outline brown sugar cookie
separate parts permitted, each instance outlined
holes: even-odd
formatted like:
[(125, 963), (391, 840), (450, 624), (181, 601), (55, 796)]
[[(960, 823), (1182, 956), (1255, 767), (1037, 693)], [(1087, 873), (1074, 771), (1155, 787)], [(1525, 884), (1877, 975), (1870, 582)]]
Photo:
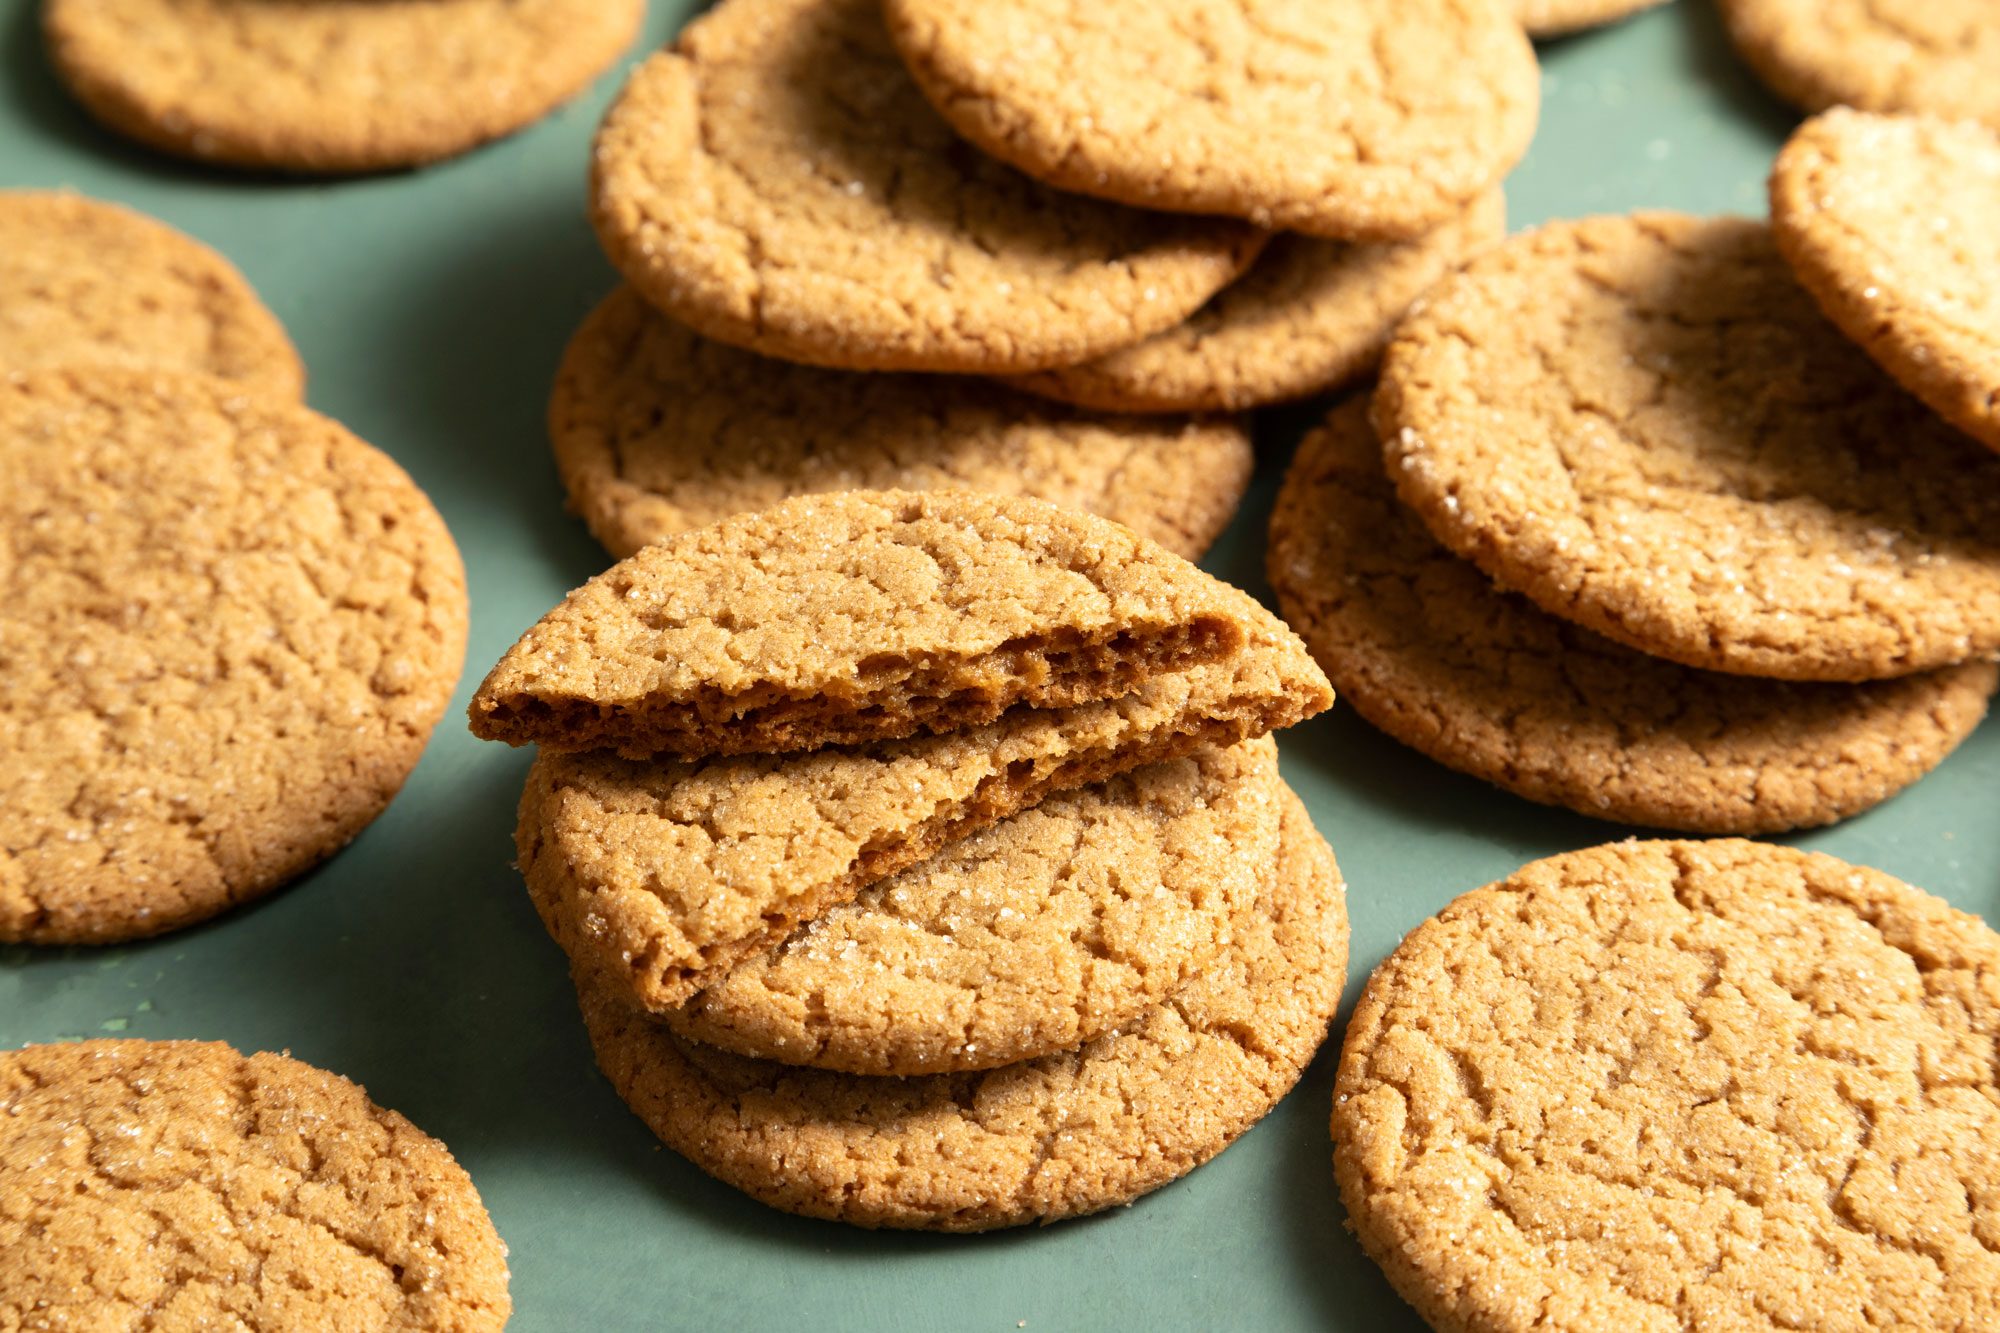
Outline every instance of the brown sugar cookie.
[(1539, 38), (1554, 37), (1613, 22), (1660, 4), (1664, 0), (1513, 0), (1514, 13), (1530, 35)]
[(1527, 148), (1539, 111), (1539, 74), (1531, 46), (1503, 0), (1187, 0), (1171, 5), (1074, 0), (883, 0), (888, 27), (917, 84), (952, 125), (978, 147), (1057, 187), (1153, 209), (1246, 217), (1260, 226), (1342, 238), (1408, 239), (1442, 226), (1498, 181)]
[(629, 756), (766, 753), (887, 739), (989, 722), (1015, 703), (1058, 708), (1125, 693), (1148, 675), (1221, 660), (1257, 633), (1281, 632), (1270, 614), (1245, 594), (1115, 523), (1033, 499), (960, 491), (835, 493), (805, 496), (649, 546), (573, 592), (507, 651), (471, 704), (472, 730), (483, 738), (571, 751), (611, 748)]
[(505, 1249), (471, 1181), (443, 1145), (339, 1076), (273, 1053), (244, 1056), (218, 1042), (119, 1040), (35, 1046), (0, 1056), (0, 1327), (11, 1329), (260, 1329), (499, 1330), (511, 1311)]
[(606, 252), (646, 301), (709, 337), (784, 359), (851, 369), (1011, 373), (1086, 360), (1178, 324), (1249, 264), (1264, 237), (1240, 223), (1147, 214), (1050, 190), (964, 145), (925, 103), (890, 46), (876, 0), (723, 0), (635, 72), (599, 131), (593, 159), (592, 214)]
[(1977, 119), (2000, 126), (2000, 33), (1986, 0), (1717, 0), (1734, 46), (1761, 79), (1782, 97), (1812, 112), (1841, 103), (1873, 111), (1927, 113), (1954, 119)]
[(1066, 709), (1016, 708), (986, 726), (867, 747), (677, 763), (623, 760), (606, 753), (539, 753), (524, 789), (517, 838), (520, 865), (545, 926), (573, 961), (608, 974), (629, 1003), (659, 1014), (678, 1007), (738, 965), (775, 948), (798, 928), (947, 845), (1058, 793), (1189, 754), (1205, 744), (1224, 746), (1296, 723), (1329, 707), (1332, 694), (1296, 637), (1282, 627), (1221, 664), (1152, 678), (1124, 697)]
[(1357, 244), (1287, 233), (1272, 240), (1250, 270), (1179, 327), (1088, 363), (1014, 379), (1017, 387), (1080, 405), (1115, 411), (1160, 412), (1236, 410), (1293, 400), (1337, 388), (1372, 371), (1397, 321), (1419, 295), (1472, 254), (1499, 240), (1505, 234), (1505, 204), (1499, 190), (1489, 191), (1458, 217), (1412, 241)]
[(68, 363), (209, 373), (278, 397), (297, 398), (303, 393), (304, 369), (282, 326), (228, 260), (189, 236), (125, 207), (63, 193), (0, 191), (0, 371), (24, 371)]
[(891, 1080), (788, 1067), (702, 1048), (638, 1017), (587, 977), (578, 977), (582, 1005), (600, 1066), (620, 1095), (662, 1140), (706, 1172), (778, 1209), (865, 1226), (969, 1231), (1066, 1218), (1128, 1202), (1206, 1163), (1270, 1111), (1294, 1085), (1323, 1040), (1344, 982), (1348, 936), (1343, 887), (1331, 853), (1294, 797), (1286, 797), (1282, 849), (1255, 910), (1247, 915), (1232, 947), (1204, 976), (1135, 1022), (1073, 1051), (985, 1072)]
[(385, 808), (417, 761), (460, 671), (468, 617), (460, 555), (430, 501), (392, 461), (324, 417), (208, 377), (95, 369), (0, 377), (0, 746), (0, 941), (99, 943), (150, 935), (198, 921), (280, 885), (343, 846)]
[(1537, 861), (1500, 883), (1465, 895), (1409, 935), (1371, 977), (1345, 1037), (1332, 1115), (1336, 1175), (1356, 1237), (1432, 1327), (1450, 1333), (1562, 1328), (1969, 1329), (2000, 1325), (2000, 1081), (1993, 1058), (2000, 1027), (2000, 937), (1979, 920), (1882, 873), (1782, 846), (1730, 840), (1615, 844)]
[(529, 125), (583, 89), (632, 42), (644, 11), (644, 0), (44, 0), (43, 21), (49, 55), (58, 75), (90, 113), (115, 131), (171, 154), (232, 166), (318, 173), (366, 172), (418, 165), (457, 154)]
[(859, 1074), (910, 1075), (985, 1069), (1068, 1050), (1135, 1019), (1201, 974), (1231, 942), (1232, 922), (1255, 905), (1262, 880), (1278, 853), (1281, 794), (1275, 741), (1266, 736), (1224, 749), (1212, 746), (1055, 797), (943, 848), (938, 854), (868, 888), (861, 897), (810, 922), (774, 950), (731, 970), (664, 1020), (681, 1036), (748, 1056)]
[(629, 287), (622, 287), (598, 307), (570, 342), (552, 397), (548, 421), (556, 457), (574, 508), (613, 555), (621, 558), (656, 540), (803, 494), (855, 489), (966, 489), (1029, 495), (1112, 519), (1190, 559), (1199, 559), (1228, 523), (1249, 483), (1253, 462), (1247, 427), (1238, 418), (1159, 422), (1086, 416), (972, 380), (938, 376), (845, 373), (778, 362), (707, 340), (647, 307)]
[(2000, 131), (1972, 122), (1947, 122), (1834, 109), (1802, 125), (1780, 154), (1771, 178), (1772, 226), (1780, 251), (1827, 316), (1909, 390), (1952, 423), (1994, 449), (2000, 449), (2000, 248), (1989, 227), (2000, 208)]
[(1772, 832), (1829, 823), (1874, 806), (1926, 774), (1977, 727), (2000, 680), (2000, 665), (1978, 662), (1888, 681), (1857, 684), (1773, 681), (1702, 671), (1646, 656), (1577, 627), (1493, 586), (1476, 568), (1446, 551), (1396, 499), (1362, 400), (1355, 399), (1300, 445), (1271, 517), (1268, 573), (1288, 623), (1299, 631), (1343, 698), (1373, 724), (1438, 761), (1523, 796), (1604, 819), (1708, 833)]
[(2000, 651), (2000, 460), (1936, 419), (1826, 322), (1779, 257), (1766, 226), (1748, 221), (1649, 213), (1555, 223), (1507, 241), (1434, 289), (1398, 332), (1386, 356), (1373, 411), (1399, 492), (1445, 544), (1549, 610), (1643, 651), (1702, 668), (1793, 679), (1854, 680), (1903, 675)]

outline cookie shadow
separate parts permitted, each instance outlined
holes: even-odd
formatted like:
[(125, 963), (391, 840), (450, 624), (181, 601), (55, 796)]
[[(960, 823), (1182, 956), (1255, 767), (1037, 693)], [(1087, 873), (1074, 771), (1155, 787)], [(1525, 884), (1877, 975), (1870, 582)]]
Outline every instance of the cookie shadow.
[(1671, 6), (1684, 26), (1684, 39), (1679, 48), (1685, 63), (1684, 74), (1716, 91), (1734, 116), (1751, 123), (1774, 142), (1782, 142), (1800, 122), (1801, 112), (1773, 94), (1754, 74), (1735, 49), (1713, 0), (1681, 0)]

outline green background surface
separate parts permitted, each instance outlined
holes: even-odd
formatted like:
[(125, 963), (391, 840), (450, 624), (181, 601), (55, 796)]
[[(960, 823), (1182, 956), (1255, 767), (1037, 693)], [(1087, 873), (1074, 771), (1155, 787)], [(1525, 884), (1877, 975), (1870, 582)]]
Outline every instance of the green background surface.
[[(1396, 1329), (1420, 1327), (1345, 1232), (1330, 1177), (1327, 1124), (1334, 1043), (1281, 1108), (1212, 1164), (1130, 1208), (1058, 1226), (959, 1239), (869, 1232), (788, 1217), (751, 1202), (662, 1150), (594, 1071), (558, 953), (542, 934), (510, 863), (513, 808), (528, 756), (471, 740), (457, 719), (473, 683), (523, 628), (606, 560), (564, 508), (541, 428), (546, 389), (569, 332), (614, 281), (582, 214), (587, 140), (619, 76), (517, 138), (421, 173), (332, 183), (236, 178), (153, 157), (98, 130), (66, 102), (41, 63), (30, 0), (0, 0), (0, 186), (68, 187), (138, 206), (216, 245), (241, 266), (296, 337), (311, 374), (310, 401), (398, 459), (436, 499), (465, 553), (474, 605), (468, 676), (404, 795), (357, 843), (286, 892), (204, 927), (132, 947), (92, 951), (0, 950), (0, 1046), (109, 1034), (224, 1039), (243, 1049), (281, 1049), (350, 1077), (448, 1143), (475, 1179), (511, 1249), (517, 1329), (704, 1327), (1030, 1330), (1081, 1326)], [(1544, 120), (1530, 156), (1507, 183), (1513, 223), (1645, 206), (1762, 214), (1764, 172), (1793, 118), (1735, 64), (1706, 0), (1686, 0), (1617, 27), (1544, 46)], [(1348, 997), (1402, 934), (1455, 896), (1543, 855), (1626, 836), (1627, 830), (1536, 807), (1430, 764), (1337, 709), (1283, 737), (1284, 765), (1346, 869), (1355, 934)], [(2000, 911), (2000, 724), (1990, 722), (1937, 773), (1888, 806), (1797, 842), (1889, 870), (1990, 918)], [(1262, 424), (1257, 485), (1208, 567), (1262, 594), (1263, 528), (1286, 455), (1316, 408), (1275, 414)], [(692, 6), (655, 3), (642, 49), (668, 38)]]

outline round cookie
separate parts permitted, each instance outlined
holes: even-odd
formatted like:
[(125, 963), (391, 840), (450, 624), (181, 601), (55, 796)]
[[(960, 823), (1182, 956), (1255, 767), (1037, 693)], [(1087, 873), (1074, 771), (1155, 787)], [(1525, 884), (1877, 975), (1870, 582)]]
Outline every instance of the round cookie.
[(925, 104), (890, 45), (876, 0), (723, 0), (635, 72), (599, 130), (593, 159), (592, 216), (606, 252), (647, 302), (709, 337), (780, 358), (851, 369), (1012, 373), (1087, 360), (1180, 323), (1248, 265), (1264, 237), (1241, 223), (1150, 215), (1050, 190), (971, 149)]
[(1664, 0), (1512, 0), (1515, 14), (1531, 36), (1538, 38), (1554, 37), (1617, 21), (1664, 2)]
[(241, 1055), (222, 1043), (120, 1040), (34, 1046), (0, 1056), (0, 1328), (424, 1329), (468, 1333), (503, 1328), (511, 1311), (505, 1249), (469, 1177), (444, 1146), (399, 1115), (376, 1106), (350, 1081), (278, 1054)]
[(1946, 419), (1994, 449), (2000, 445), (2000, 247), (1989, 223), (2000, 209), (2000, 132), (1975, 122), (1950, 122), (1834, 109), (1802, 125), (1780, 153), (1771, 178), (1772, 227), (1780, 250), (1827, 316), (1905, 386)]
[(184, 234), (125, 207), (63, 193), (0, 191), (0, 371), (22, 371), (64, 364), (95, 364), (207, 373), (277, 396), (298, 399), (304, 388), (304, 369), (284, 329), (226, 258)]
[(1842, 103), (1872, 111), (1929, 113), (1952, 119), (1977, 119), (2000, 127), (2000, 33), (1987, 0), (1717, 0), (1729, 34), (1739, 53), (1771, 90), (1810, 112)]
[(1610, 820), (1707, 833), (1763, 833), (1830, 823), (1882, 802), (1932, 769), (1977, 727), (2000, 680), (2000, 665), (1983, 661), (1888, 681), (1857, 684), (1773, 681), (1701, 671), (1640, 654), (1541, 611), (1525, 599), (1496, 589), (1476, 568), (1444, 550), (1395, 498), (1362, 400), (1352, 399), (1299, 446), (1271, 519), (1268, 573), (1285, 618), (1303, 637), (1343, 698), (1378, 728), (1445, 764), (1525, 797)]
[(1489, 191), (1458, 217), (1414, 241), (1355, 244), (1289, 233), (1275, 237), (1249, 271), (1180, 326), (1094, 361), (1012, 380), (1017, 387), (1084, 406), (1117, 411), (1156, 412), (1236, 410), (1299, 399), (1339, 387), (1372, 371), (1397, 322), (1416, 298), (1471, 254), (1499, 240), (1505, 233), (1505, 202), (1498, 190)]
[(1275, 742), (1267, 737), (1224, 749), (1212, 747), (1055, 797), (963, 839), (810, 922), (775, 950), (738, 966), (665, 1020), (690, 1039), (748, 1056), (857, 1074), (912, 1075), (986, 1069), (1068, 1050), (1134, 1020), (1200, 975), (1230, 942), (1233, 921), (1256, 906), (1263, 877), (1278, 855), (1282, 788)]
[(1441, 1333), (1543, 1329), (1991, 1328), (2000, 1323), (2000, 1081), (1993, 1058), (2000, 1027), (2000, 937), (1980, 921), (1882, 873), (1783, 846), (1730, 841), (1616, 844), (1537, 861), (1501, 883), (1465, 895), (1409, 935), (1372, 976), (1347, 1031), (1331, 1115), (1336, 1173), (1354, 1233), (1401, 1293)]
[(48, 52), (58, 75), (90, 113), (116, 131), (167, 153), (231, 166), (325, 173), (366, 172), (418, 165), (457, 154), (529, 125), (583, 89), (632, 42), (644, 12), (644, 0), (44, 0), (43, 20)]
[(1153, 209), (1244, 217), (1263, 227), (1348, 239), (1410, 239), (1443, 225), (1496, 183), (1525, 152), (1539, 109), (1539, 73), (1531, 47), (1504, 0), (1184, 0), (1176, 4), (1079, 0), (883, 0), (888, 27), (917, 84), (950, 123), (976, 146), (1057, 187)]
[(1190, 559), (1199, 559), (1232, 518), (1251, 477), (1253, 458), (1246, 424), (1232, 419), (1161, 422), (1093, 418), (971, 380), (919, 375), (861, 375), (775, 361), (707, 340), (652, 310), (627, 286), (604, 300), (571, 340), (548, 411), (554, 452), (574, 509), (613, 555), (622, 558), (664, 537), (807, 493), (856, 489), (968, 489), (1030, 495), (1116, 520)]
[(1854, 680), (1903, 675), (2000, 651), (2000, 460), (1933, 416), (1828, 324), (1779, 258), (1767, 227), (1746, 220), (1649, 213), (1555, 223), (1507, 241), (1434, 289), (1399, 330), (1386, 356), (1373, 412), (1400, 495), (1445, 544), (1550, 611), (1644, 651), (1699, 668), (1794, 679)]
[(208, 917), (288, 880), (345, 844), (388, 804), (419, 757), (460, 670), (468, 620), (461, 563), (448, 531), (427, 499), (393, 462), (324, 417), (207, 377), (93, 369), (0, 378), (0, 685), (0, 941), (95, 944), (155, 934)]
[(583, 1010), (600, 1066), (619, 1093), (664, 1142), (706, 1172), (780, 1210), (867, 1226), (969, 1231), (1066, 1218), (1126, 1203), (1189, 1172), (1218, 1153), (1271, 1110), (1294, 1085), (1325, 1037), (1344, 982), (1348, 923), (1338, 869), (1295, 796), (1285, 798), (1282, 850), (1256, 911), (1240, 924), (1233, 947), (1200, 979), (1135, 1023), (1070, 1052), (979, 1073), (887, 1080), (754, 1061), (696, 1046), (642, 1020), (587, 980), (579, 982)]

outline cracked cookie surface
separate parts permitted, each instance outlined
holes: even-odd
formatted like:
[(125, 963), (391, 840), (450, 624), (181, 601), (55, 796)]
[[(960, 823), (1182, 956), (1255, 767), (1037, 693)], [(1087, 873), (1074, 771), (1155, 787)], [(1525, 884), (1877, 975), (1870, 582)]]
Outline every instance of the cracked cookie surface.
[(449, 533), (425, 496), (391, 460), (320, 415), (206, 377), (98, 370), (44, 371), (0, 381), (0, 682), (0, 940), (92, 944), (149, 935), (198, 921), (281, 884), (344, 845), (384, 809), (416, 763), (459, 675), (468, 623), (463, 570)]
[(788, 752), (901, 737), (987, 723), (1015, 704), (1060, 708), (1127, 692), (1148, 675), (1221, 660), (1276, 622), (1255, 600), (1118, 524), (1033, 499), (960, 491), (834, 493), (801, 497), (648, 546), (574, 592), (526, 633), (493, 669), (472, 701), (472, 730), (483, 738), (571, 751), (611, 748), (631, 757)]
[(1497, 188), (1436, 230), (1408, 242), (1351, 243), (1291, 234), (1276, 236), (1249, 270), (1180, 326), (1094, 361), (1011, 380), (1017, 387), (1088, 407), (1133, 412), (1231, 411), (1298, 399), (1334, 389), (1373, 371), (1396, 323), (1416, 298), (1472, 254), (1499, 240), (1505, 233), (1505, 204)]
[(652, 541), (803, 494), (854, 489), (968, 489), (1032, 496), (1118, 521), (1189, 559), (1199, 559), (1233, 516), (1250, 478), (1253, 460), (1247, 428), (1240, 419), (1153, 422), (1089, 416), (972, 380), (926, 375), (854, 374), (776, 361), (708, 340), (649, 308), (628, 285), (606, 299), (571, 340), (550, 404), (550, 429), (557, 461), (575, 509), (614, 556), (625, 557)]
[(1513, 0), (1513, 12), (1530, 34), (1538, 38), (1559, 36), (1622, 19), (1664, 2), (1664, 0)]
[(1909, 390), (1955, 425), (1994, 449), (2000, 449), (2000, 247), (1990, 224), (2000, 213), (2000, 133), (1983, 125), (1835, 109), (1799, 127), (1780, 154), (1771, 178), (1772, 225), (1780, 250), (1827, 316)]
[(121, 206), (65, 193), (0, 191), (0, 370), (18, 372), (60, 365), (102, 365), (211, 374), (277, 397), (298, 399), (303, 393), (304, 369), (282, 326), (223, 255), (161, 222)]
[(645, 0), (45, 0), (43, 23), (51, 61), (74, 95), (104, 124), (149, 146), (185, 157), (242, 167), (329, 173), (377, 171), (428, 163), (520, 129), (579, 92), (633, 41)]
[(2000, 1132), (2000, 937), (1979, 920), (1882, 873), (1781, 846), (1725, 841), (1621, 843), (1537, 861), (1502, 882), (1463, 896), (1409, 935), (1371, 977), (1345, 1039), (1332, 1113), (1336, 1173), (1357, 1237), (1434, 1329), (1497, 1332), (1535, 1328), (1981, 1328), (2000, 1322)]
[(884, 16), (915, 81), (948, 121), (978, 147), (1057, 187), (1150, 208), (1245, 217), (1264, 227), (1351, 239), (1409, 239), (1443, 225), (1499, 180), (1529, 144), (1539, 107), (1539, 74), (1528, 40), (1502, 0), (1352, 0), (1332, 6), (1310, 0), (1188, 0), (1172, 5), (1051, 0), (885, 0)]
[(501, 1329), (510, 1313), (506, 1252), (473, 1185), (445, 1147), (344, 1079), (277, 1054), (242, 1055), (218, 1042), (91, 1041), (0, 1052), (0, 1311), (6, 1328), (181, 1328), (395, 1330), (474, 1333)]
[(1977, 727), (2000, 680), (2000, 664), (1978, 662), (1886, 681), (1860, 684), (1774, 681), (1702, 671), (1638, 653), (1540, 610), (1443, 548), (1397, 500), (1361, 398), (1344, 404), (1298, 448), (1272, 517), (1267, 572), (1286, 620), (1300, 633), (1344, 700), (1380, 729), (1441, 762), (1532, 800), (1558, 804), (1593, 817), (1705, 833), (1763, 833), (1830, 823), (1880, 803), (1930, 771)]
[(858, 1074), (911, 1075), (985, 1069), (1068, 1050), (1132, 1020), (1197, 977), (1229, 945), (1235, 920), (1255, 904), (1262, 878), (1277, 857), (1281, 787), (1275, 742), (1266, 737), (1225, 748), (1212, 747), (1067, 792), (958, 841), (805, 925), (770, 953), (741, 963), (664, 1020), (684, 1037), (742, 1055)]
[(622, 1097), (666, 1144), (709, 1173), (777, 1209), (865, 1226), (967, 1231), (1062, 1219), (1126, 1203), (1189, 1172), (1227, 1147), (1289, 1092), (1324, 1039), (1344, 982), (1348, 937), (1343, 885), (1332, 856), (1295, 796), (1285, 794), (1280, 857), (1231, 946), (1205, 975), (1133, 1023), (1069, 1052), (982, 1072), (891, 1080), (788, 1067), (702, 1048), (646, 1022), (583, 976), (577, 983), (599, 1065)]
[(1240, 222), (1150, 214), (1051, 190), (965, 145), (923, 100), (892, 49), (875, 0), (723, 0), (635, 72), (598, 133), (593, 158), (592, 211), (598, 235), (614, 263), (648, 302), (709, 337), (786, 359), (852, 369), (1010, 373), (1086, 360), (1178, 324), (1248, 264), (1264, 237)]
[(1777, 94), (1811, 112), (1840, 103), (1874, 111), (1927, 113), (1954, 119), (1977, 119), (2000, 127), (2000, 29), (1986, 0), (1717, 0), (1731, 38), (1743, 58)]
[(1994, 655), (2000, 648), (2000, 459), (1934, 416), (1826, 321), (1780, 259), (1767, 227), (1746, 220), (1647, 213), (1555, 223), (1506, 241), (1434, 289), (1391, 341), (1373, 409), (1398, 491), (1445, 544), (1550, 611), (1646, 652), (1706, 669), (1794, 679), (1857, 680), (1894, 676)]
[(605, 753), (537, 755), (523, 794), (517, 836), (520, 865), (544, 925), (573, 961), (609, 976), (627, 1002), (660, 1013), (679, 1006), (733, 967), (777, 947), (792, 931), (953, 842), (1059, 792), (1191, 753), (1203, 744), (1227, 745), (1296, 723), (1329, 707), (1333, 695), (1298, 639), (1274, 620), (1243, 651), (1216, 665), (1153, 677), (1122, 697), (1067, 709), (1015, 708), (986, 726), (867, 747), (674, 763), (622, 760)]

